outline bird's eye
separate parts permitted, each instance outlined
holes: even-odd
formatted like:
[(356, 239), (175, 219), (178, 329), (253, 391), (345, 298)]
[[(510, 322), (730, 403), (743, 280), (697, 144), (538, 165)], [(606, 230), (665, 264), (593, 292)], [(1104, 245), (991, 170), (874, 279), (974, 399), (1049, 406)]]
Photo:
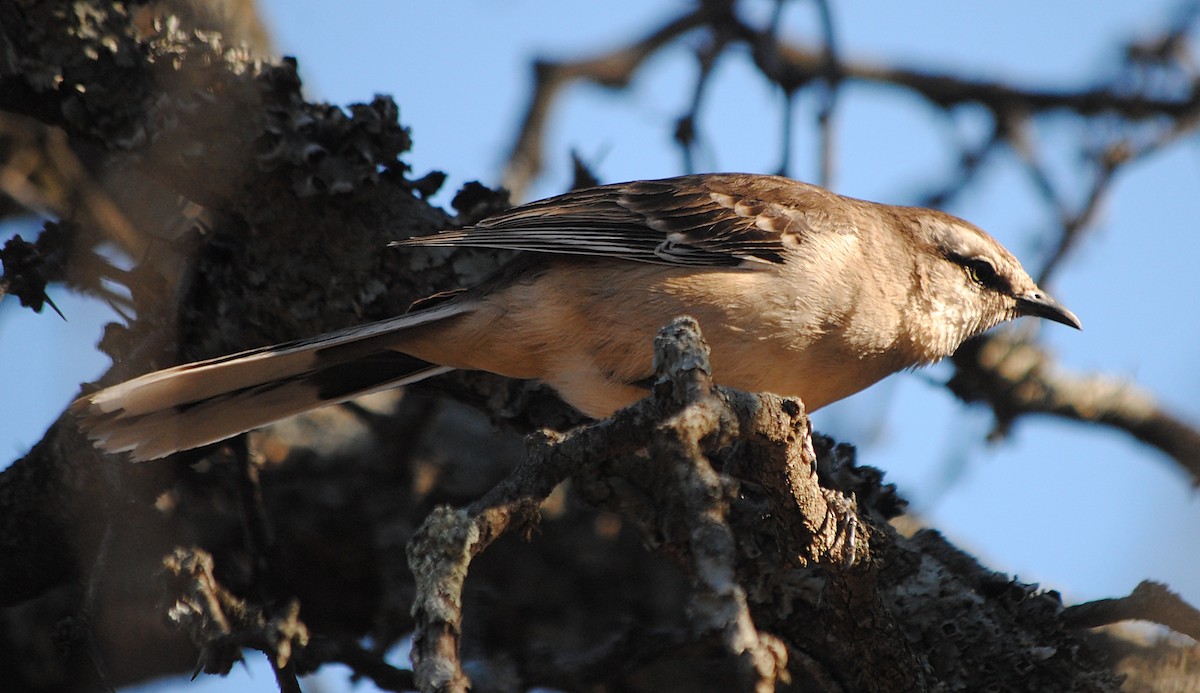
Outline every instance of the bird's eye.
[(966, 269), (972, 281), (984, 287), (992, 287), (996, 285), (997, 275), (995, 268), (990, 262), (984, 259), (977, 258), (968, 260), (965, 263)]

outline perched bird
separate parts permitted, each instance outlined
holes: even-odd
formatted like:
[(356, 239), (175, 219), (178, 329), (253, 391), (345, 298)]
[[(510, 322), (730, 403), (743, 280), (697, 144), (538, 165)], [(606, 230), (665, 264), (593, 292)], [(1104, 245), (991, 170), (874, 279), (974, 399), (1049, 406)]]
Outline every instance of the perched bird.
[(525, 251), (483, 284), (404, 315), (311, 338), (160, 370), (82, 397), (70, 407), (99, 448), (145, 460), (208, 444), (289, 416), (456, 369), (479, 369), (514, 378), (542, 380), (586, 415), (601, 419), (645, 396), (652, 369), (652, 339), (676, 315), (696, 317), (710, 346), (713, 379), (730, 387), (800, 397), (810, 412), (856, 392), (896, 371), (933, 362), (952, 353), (965, 340), (1001, 322), (1028, 314), (1080, 328), (1078, 318), (1040, 289), (1011, 254), (989, 235), (967, 222), (937, 210), (869, 203), (783, 177), (745, 174), (706, 174), (593, 187), (520, 206), (462, 229), (396, 242), (401, 246), (468, 246)]

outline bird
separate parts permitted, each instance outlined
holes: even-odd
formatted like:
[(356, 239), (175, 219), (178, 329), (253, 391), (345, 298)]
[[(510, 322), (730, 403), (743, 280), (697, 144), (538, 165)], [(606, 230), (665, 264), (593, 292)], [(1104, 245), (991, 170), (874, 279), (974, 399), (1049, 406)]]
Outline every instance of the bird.
[(317, 336), (159, 370), (82, 396), (69, 407), (97, 448), (143, 461), (214, 443), (296, 414), (459, 369), (487, 371), (511, 378), (541, 380), (584, 415), (600, 420), (648, 395), (652, 371), (652, 342), (659, 329), (680, 315), (695, 317), (710, 345), (713, 381), (737, 389), (798, 397), (810, 412), (855, 393), (893, 373), (933, 363), (953, 353), (962, 342), (1010, 319), (1030, 315), (1081, 329), (1080, 319), (1036, 285), (1015, 257), (981, 228), (940, 210), (872, 203), (778, 175), (711, 173), (588, 187), (512, 208), (466, 227), (393, 242), (394, 247), (471, 247), (518, 251), (513, 259), (481, 284), (416, 304), (406, 314)]

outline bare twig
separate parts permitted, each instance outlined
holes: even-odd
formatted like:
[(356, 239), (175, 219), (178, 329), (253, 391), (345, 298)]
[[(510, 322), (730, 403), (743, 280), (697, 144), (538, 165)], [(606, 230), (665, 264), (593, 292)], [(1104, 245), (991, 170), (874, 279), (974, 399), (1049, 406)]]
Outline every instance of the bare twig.
[(604, 86), (614, 88), (625, 86), (646, 58), (681, 35), (703, 24), (708, 16), (702, 8), (675, 19), (627, 47), (589, 59), (571, 62), (536, 61), (534, 68), (534, 92), (519, 129), (518, 137), (511, 150), (502, 183), (512, 194), (513, 200), (522, 200), (529, 185), (540, 172), (543, 164), (542, 138), (555, 99), (564, 87), (577, 80), (591, 81)]
[(690, 173), (698, 171), (695, 153), (698, 139), (697, 122), (710, 77), (718, 59), (723, 53), (728, 38), (723, 33), (697, 51), (697, 58), (699, 67), (689, 107), (685, 114), (677, 118), (674, 134), (675, 141), (680, 146), (684, 171)]
[(817, 116), (817, 125), (820, 136), (820, 149), (818, 171), (818, 184), (831, 188), (834, 184), (835, 148), (836, 130), (834, 120), (834, 114), (837, 103), (842, 75), (840, 51), (836, 36), (830, 3), (826, 0), (815, 0), (820, 20), (823, 39), (823, 52), (825, 63), (825, 73), (820, 94), (821, 101)]
[[(1084, 116), (1115, 114), (1131, 120), (1146, 120), (1159, 117), (1176, 119), (1194, 117), (1200, 107), (1200, 89), (1195, 89), (1184, 98), (1162, 98), (1141, 94), (1127, 94), (1108, 88), (1073, 90), (1055, 90), (1011, 85), (989, 80), (972, 79), (951, 74), (883, 65), (863, 60), (842, 60), (841, 75), (845, 80), (897, 87), (907, 90), (942, 108), (966, 104), (980, 104), (994, 112), (1014, 111), (1035, 114), (1056, 111), (1068, 111)], [(827, 68), (824, 53), (789, 44), (780, 46), (779, 57), (795, 80), (816, 79), (822, 76)]]
[[(1045, 262), (1036, 280), (1039, 285), (1046, 286), (1071, 249), (1077, 245), (1085, 230), (1093, 226), (1103, 202), (1109, 192), (1118, 164), (1118, 158), (1110, 156), (1106, 156), (1101, 158), (1084, 204), (1076, 213), (1068, 213), (1061, 203), (1053, 205), (1059, 209), (1061, 230), (1059, 240), (1050, 256)], [(1045, 173), (1041, 172), (1037, 176), (1044, 179)]]
[(463, 584), (470, 561), (506, 531), (535, 521), (539, 505), (566, 476), (566, 469), (550, 460), (540, 459), (534, 456), (517, 469), (501, 484), (467, 509), (455, 510), (445, 506), (438, 507), (426, 518), (409, 543), (408, 556), (416, 587), (413, 609), (415, 625), (411, 655), (417, 684), (421, 691), (466, 691), (470, 685), (457, 654), (461, 633)]
[(201, 653), (196, 670), (225, 675), (241, 657), (242, 647), (249, 647), (262, 651), (281, 669), (289, 666), (294, 651), (307, 645), (309, 638), (308, 628), (299, 620), (299, 602), (292, 601), (277, 615), (269, 615), (234, 595), (219, 583), (213, 574), (213, 558), (204, 550), (178, 548), (164, 560), (164, 567), (172, 587), (169, 592), (171, 602), (167, 610), (168, 618), (185, 629)]

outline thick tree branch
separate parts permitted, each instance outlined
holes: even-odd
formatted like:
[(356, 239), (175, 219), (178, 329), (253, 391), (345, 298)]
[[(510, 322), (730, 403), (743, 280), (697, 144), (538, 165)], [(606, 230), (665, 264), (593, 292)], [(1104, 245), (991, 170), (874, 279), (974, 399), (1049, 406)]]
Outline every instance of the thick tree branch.
[[(608, 420), (563, 434), (534, 437), (529, 460), (486, 497), (463, 510), (440, 509), (431, 514), (410, 545), (410, 559), (418, 584), (414, 662), (422, 690), (463, 690), (468, 686), (460, 651), (468, 570), (502, 532), (527, 526), (554, 485), (567, 477), (582, 501), (614, 512), (638, 527), (645, 543), (678, 562), (691, 581), (688, 612), (694, 646), (714, 639), (720, 648), (706, 659), (741, 689), (768, 689), (788, 678), (801, 688), (822, 682), (850, 690), (919, 690), (962, 674), (980, 682), (978, 667), (987, 660), (991, 673), (981, 678), (1036, 691), (1071, 678), (1083, 690), (1116, 691), (1116, 680), (1106, 673), (1103, 658), (1062, 630), (1058, 599), (987, 570), (928, 531), (910, 540), (895, 535), (884, 520), (901, 506), (871, 470), (854, 467), (850, 450), (821, 441), (816, 452), (802, 411), (796, 402), (714, 388), (707, 376), (706, 350), (694, 339), (695, 324), (682, 320), (664, 331), (656, 349), (661, 371), (653, 396)], [(910, 644), (936, 637), (952, 649), (940, 649), (936, 663)]]

